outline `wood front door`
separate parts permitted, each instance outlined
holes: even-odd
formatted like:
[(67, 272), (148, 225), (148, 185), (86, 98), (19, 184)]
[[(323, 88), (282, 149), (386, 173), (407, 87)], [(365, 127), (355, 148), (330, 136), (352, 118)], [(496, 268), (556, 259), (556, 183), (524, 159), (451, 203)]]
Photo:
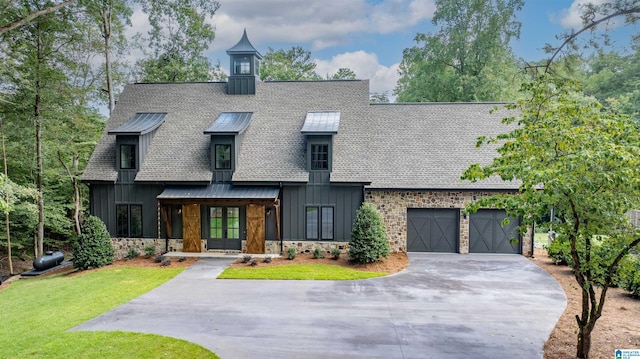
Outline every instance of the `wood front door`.
[(201, 235), (200, 212), (200, 206), (197, 204), (182, 205), (183, 231), (183, 252), (201, 252)]
[(265, 253), (265, 207), (261, 205), (248, 204), (246, 211), (247, 223), (247, 253), (254, 254), (261, 254)]

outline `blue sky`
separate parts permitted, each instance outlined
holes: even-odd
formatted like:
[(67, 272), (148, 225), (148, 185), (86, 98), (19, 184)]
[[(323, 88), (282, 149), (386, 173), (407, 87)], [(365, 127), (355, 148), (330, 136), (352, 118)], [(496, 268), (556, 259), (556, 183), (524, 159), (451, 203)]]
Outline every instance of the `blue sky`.
[[(414, 45), (413, 39), (418, 32), (426, 33), (436, 31), (431, 22), (435, 8), (435, 0), (224, 0), (220, 0), (221, 7), (211, 21), (216, 28), (216, 37), (207, 55), (214, 61), (220, 60), (225, 70), (228, 66), (228, 58), (224, 51), (233, 46), (240, 38), (245, 27), (252, 43), (263, 54), (271, 47), (288, 49), (295, 45), (301, 46), (311, 51), (313, 59), (317, 64), (316, 70), (322, 76), (333, 73), (340, 67), (348, 67), (355, 71), (358, 78), (369, 79), (372, 93), (386, 91), (391, 95), (398, 77), (398, 65), (402, 58), (402, 50)], [(585, 2), (601, 3), (605, 0), (525, 0), (525, 6), (518, 16), (522, 26), (520, 39), (512, 43), (512, 48), (517, 56), (529, 61), (544, 59), (543, 47), (545, 43), (558, 44), (555, 35), (580, 25), (578, 5)], [(140, 11), (136, 11), (133, 18), (134, 30), (144, 32), (148, 25)], [(628, 45), (628, 34), (640, 32), (638, 25), (622, 30), (626, 35), (618, 35), (620, 45)]]

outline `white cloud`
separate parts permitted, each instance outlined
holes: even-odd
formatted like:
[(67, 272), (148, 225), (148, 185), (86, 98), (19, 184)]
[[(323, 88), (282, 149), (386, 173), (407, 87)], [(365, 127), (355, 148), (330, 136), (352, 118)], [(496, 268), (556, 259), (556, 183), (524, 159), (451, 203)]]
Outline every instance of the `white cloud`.
[(560, 23), (563, 27), (573, 29), (578, 29), (582, 27), (582, 21), (581, 16), (582, 12), (581, 7), (585, 5), (590, 3), (594, 5), (599, 5), (605, 2), (607, 0), (574, 0), (569, 8), (563, 9), (557, 13), (550, 16), (550, 20), (553, 22)]
[(386, 92), (393, 102), (395, 98), (392, 93), (395, 87), (399, 77), (398, 70), (399, 64), (394, 64), (388, 67), (380, 64), (377, 55), (363, 51), (356, 51), (354, 52), (348, 52), (336, 55), (329, 60), (315, 60), (316, 66), (316, 72), (321, 76), (331, 75), (337, 72), (339, 68), (349, 68), (354, 71), (357, 79), (370, 79), (370, 92)]
[(212, 52), (233, 46), (243, 28), (247, 28), (253, 43), (266, 44), (277, 42), (311, 43), (311, 50), (314, 51), (349, 42), (349, 35), (356, 33), (384, 34), (409, 28), (421, 21), (431, 18), (435, 10), (434, 0), (384, 0), (376, 4), (363, 0), (335, 0), (313, 1), (285, 0), (265, 0), (258, 2), (251, 0), (235, 0), (222, 3), (213, 20), (217, 30), (216, 39), (212, 46)]

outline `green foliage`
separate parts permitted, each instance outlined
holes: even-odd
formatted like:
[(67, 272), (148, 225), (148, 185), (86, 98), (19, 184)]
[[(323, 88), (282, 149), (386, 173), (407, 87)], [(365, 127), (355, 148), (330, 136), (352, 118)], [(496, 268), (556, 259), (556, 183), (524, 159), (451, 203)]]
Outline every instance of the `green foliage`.
[(241, 263), (249, 263), (251, 261), (252, 257), (251, 255), (243, 255), (243, 257)]
[(439, 31), (434, 34), (418, 33), (415, 38), (417, 46), (405, 49), (400, 66), (400, 78), (395, 90), (399, 102), (447, 102), (512, 100), (516, 97), (519, 84), (518, 66), (509, 44), (512, 38), (519, 38), (520, 24), (516, 19), (517, 13), (523, 6), (523, 0), (463, 0), (459, 1), (437, 0), (435, 13), (432, 21), (435, 26), (439, 26)]
[(282, 49), (276, 50), (270, 47), (266, 54), (264, 55), (260, 70), (260, 77), (262, 81), (285, 80), (320, 80), (322, 79), (315, 71), (316, 64), (311, 59), (311, 52), (298, 46), (293, 46), (291, 49), (286, 51)]
[(323, 252), (322, 249), (317, 247), (317, 248), (314, 249), (313, 253), (313, 257), (316, 259), (323, 259), (325, 257)]
[(555, 239), (549, 246), (545, 246), (548, 256), (553, 259), (556, 264), (570, 265), (572, 263), (570, 243), (565, 237), (560, 236)]
[(328, 79), (333, 80), (354, 80), (356, 79), (356, 75), (354, 71), (348, 68), (339, 68), (337, 72), (331, 76), (328, 76)]
[(337, 260), (338, 260), (342, 252), (339, 248), (333, 248), (331, 251), (332, 259)]
[(291, 260), (295, 259), (297, 255), (297, 251), (295, 247), (288, 247), (286, 253), (287, 253), (287, 257), (290, 261)]
[[(139, 256), (139, 251), (134, 247), (130, 247), (125, 257), (126, 258), (130, 260), (135, 258)], [(163, 262), (164, 264), (164, 260), (163, 258)]]
[[(625, 214), (629, 211), (640, 207), (640, 134), (637, 124), (628, 116), (603, 108), (600, 103), (584, 96), (573, 81), (543, 75), (523, 87), (528, 99), (507, 106), (512, 116), (504, 119), (506, 133), (494, 137), (478, 139), (478, 146), (489, 145), (497, 148), (498, 156), (488, 165), (473, 164), (464, 171), (463, 179), (474, 181), (495, 177), (506, 181), (517, 180), (520, 184), (520, 192), (483, 197), (468, 206), (467, 210), (475, 210), (480, 207), (492, 207), (505, 208), (511, 217), (522, 216), (524, 227), (542, 221), (545, 214), (551, 206), (557, 210), (559, 222), (552, 227), (569, 242), (572, 269), (582, 296), (583, 307), (578, 319), (578, 356), (584, 357), (588, 355), (591, 330), (602, 313), (608, 287), (615, 283), (617, 263), (640, 242), (639, 234)], [(599, 293), (593, 289), (597, 286), (603, 287)]]
[(156, 249), (154, 245), (146, 245), (143, 250), (144, 250), (144, 252), (147, 257), (151, 257), (151, 256), (155, 255), (156, 251)]
[(73, 263), (74, 267), (82, 270), (92, 268), (98, 268), (113, 263), (114, 257), (114, 252), (109, 233), (104, 223), (97, 217), (93, 216), (89, 216), (85, 221), (82, 227), (82, 233), (73, 244), (73, 250), (74, 256)]
[(637, 297), (640, 297), (640, 257), (636, 256), (629, 256), (625, 261), (621, 263), (620, 269), (619, 280), (619, 286), (631, 292), (631, 294)]
[(141, 72), (140, 77), (142, 82), (174, 82), (207, 81), (212, 77), (210, 73), (214, 68), (204, 53), (209, 47), (215, 36), (214, 28), (210, 21), (220, 5), (218, 1), (198, 0), (141, 0), (142, 9), (148, 16), (152, 28), (149, 32), (149, 47), (153, 52), (150, 56), (138, 62)]
[(388, 258), (390, 251), (390, 247), (381, 218), (373, 205), (369, 203), (364, 203), (357, 212), (356, 218), (353, 226), (350, 247), (348, 251), (349, 258), (353, 261), (359, 263), (369, 263), (378, 261), (383, 257)]

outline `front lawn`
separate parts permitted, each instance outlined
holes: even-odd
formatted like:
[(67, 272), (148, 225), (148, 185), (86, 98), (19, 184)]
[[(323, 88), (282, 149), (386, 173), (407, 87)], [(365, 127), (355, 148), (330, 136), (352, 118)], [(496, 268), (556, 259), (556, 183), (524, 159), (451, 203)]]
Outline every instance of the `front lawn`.
[(218, 358), (215, 354), (198, 345), (181, 340), (157, 335), (123, 332), (66, 332), (70, 329), (94, 317), (118, 306), (156, 287), (177, 275), (184, 268), (158, 268), (115, 267), (75, 276), (58, 276), (46, 278), (15, 281), (7, 288), (0, 291), (0, 351), (4, 358)]
[(387, 275), (386, 273), (361, 271), (335, 265), (317, 264), (293, 264), (291, 265), (286, 265), (258, 268), (247, 267), (241, 268), (228, 268), (218, 276), (218, 279), (255, 279), (278, 280), (353, 280), (373, 278)]

